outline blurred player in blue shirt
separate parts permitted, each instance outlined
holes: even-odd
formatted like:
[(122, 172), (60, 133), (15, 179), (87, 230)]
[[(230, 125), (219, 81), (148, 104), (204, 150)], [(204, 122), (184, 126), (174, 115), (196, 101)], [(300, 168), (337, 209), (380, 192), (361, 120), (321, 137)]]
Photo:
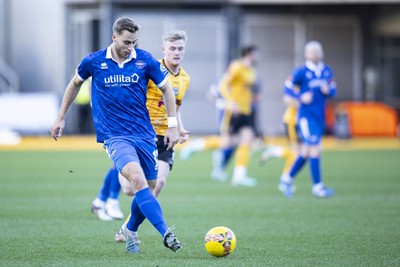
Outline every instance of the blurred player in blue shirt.
[(287, 197), (291, 197), (294, 192), (293, 182), (294, 178), (304, 165), (309, 158), (311, 176), (313, 184), (312, 192), (313, 196), (323, 198), (332, 196), (335, 193), (333, 189), (325, 187), (321, 178), (320, 164), (321, 140), (324, 132), (325, 122), (325, 109), (326, 99), (335, 95), (336, 91), (336, 85), (332, 71), (328, 66), (323, 63), (323, 49), (321, 43), (314, 41), (310, 41), (305, 46), (305, 57), (306, 61), (304, 65), (294, 70), (291, 76), (285, 81), (284, 94), (295, 99), (299, 99), (298, 119), (297, 117), (298, 129), (302, 139), (300, 153), (287, 174), (282, 175), (279, 186), (280, 191)]
[[(147, 83), (152, 80), (163, 93), (168, 117), (168, 128), (164, 140), (170, 150), (175, 145), (179, 138), (178, 134), (174, 93), (168, 81), (169, 71), (148, 52), (136, 48), (139, 36), (139, 26), (132, 19), (124, 17), (116, 20), (113, 26), (112, 38), (113, 42), (108, 48), (87, 55), (80, 64), (75, 75), (67, 86), (58, 116), (51, 128), (51, 134), (56, 141), (62, 135), (65, 123), (65, 117), (68, 110), (79, 91), (84, 81), (92, 77), (92, 98), (93, 118), (96, 131), (97, 142), (103, 143), (108, 154), (117, 169), (131, 184), (135, 193), (131, 208), (131, 225), (135, 219), (135, 216), (145, 216), (161, 234), (164, 239), (164, 245), (174, 251), (178, 250), (181, 246), (177, 238), (167, 226), (159, 203), (150, 191), (149, 187), (155, 187), (158, 169), (157, 158), (157, 153), (154, 130), (150, 122), (149, 113), (146, 106)], [(128, 221), (126, 252), (136, 254), (140, 252), (137, 237), (137, 232), (130, 231)]]

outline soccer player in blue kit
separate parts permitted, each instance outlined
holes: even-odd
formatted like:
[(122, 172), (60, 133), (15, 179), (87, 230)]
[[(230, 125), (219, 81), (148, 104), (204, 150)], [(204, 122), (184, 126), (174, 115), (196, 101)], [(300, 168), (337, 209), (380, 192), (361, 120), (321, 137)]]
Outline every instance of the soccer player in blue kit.
[(284, 94), (299, 100), (299, 105), (297, 122), (302, 141), (300, 153), (287, 174), (282, 175), (279, 185), (280, 191), (287, 197), (291, 197), (294, 192), (293, 182), (295, 177), (302, 168), (308, 159), (309, 160), (311, 176), (313, 184), (312, 195), (319, 198), (325, 198), (334, 195), (334, 190), (325, 186), (321, 178), (320, 161), (321, 143), (321, 139), (324, 132), (325, 120), (325, 108), (326, 98), (335, 96), (336, 90), (336, 85), (331, 68), (323, 63), (323, 49), (321, 44), (316, 41), (310, 41), (305, 46), (305, 64), (293, 71), (291, 76), (285, 81)]
[[(171, 149), (177, 142), (179, 138), (177, 127), (175, 100), (174, 93), (168, 81), (169, 74), (167, 69), (149, 53), (143, 50), (135, 48), (139, 37), (139, 26), (130, 18), (124, 17), (116, 20), (113, 26), (112, 43), (108, 48), (87, 55), (81, 62), (78, 67), (75, 75), (69, 83), (66, 89), (58, 116), (50, 130), (52, 136), (56, 140), (62, 135), (65, 124), (65, 117), (68, 110), (79, 91), (82, 84), (87, 78), (92, 77), (92, 98), (93, 118), (96, 131), (97, 142), (103, 143), (107, 153), (117, 169), (132, 185), (135, 195), (131, 207), (131, 221), (141, 212), (159, 232), (163, 237), (164, 245), (174, 251), (181, 249), (181, 244), (172, 231), (173, 227), (168, 228), (159, 203), (149, 189), (149, 184), (156, 183), (158, 165), (157, 164), (157, 151), (154, 130), (150, 122), (149, 113), (146, 107), (146, 98), (148, 81), (152, 80), (163, 93), (168, 117), (168, 129), (165, 135), (164, 142), (168, 145), (167, 149)], [(126, 252), (135, 254), (140, 253), (136, 232), (130, 231), (128, 221)]]

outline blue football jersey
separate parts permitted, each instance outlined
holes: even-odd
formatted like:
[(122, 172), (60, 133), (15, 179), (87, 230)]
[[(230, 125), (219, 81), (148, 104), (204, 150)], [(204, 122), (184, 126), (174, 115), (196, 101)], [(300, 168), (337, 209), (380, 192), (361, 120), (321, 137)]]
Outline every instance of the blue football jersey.
[[(290, 78), (285, 82), (284, 93), (291, 95), (293, 97), (299, 98), (303, 93), (312, 91), (313, 95), (313, 98), (310, 104), (300, 104), (298, 112), (298, 118), (305, 117), (323, 125), (325, 120), (325, 109), (326, 99), (335, 95), (336, 91), (336, 85), (331, 68), (323, 63), (318, 66), (306, 61), (306, 64), (294, 70)], [(328, 96), (321, 92), (321, 84), (327, 84), (330, 89)], [(297, 91), (294, 89), (298, 87)]]
[(97, 138), (97, 142), (102, 142), (112, 137), (121, 136), (129, 136), (145, 138), (154, 138), (155, 134), (154, 130), (150, 122), (149, 113), (146, 106), (147, 96), (147, 86), (150, 79), (159, 87), (164, 85), (168, 80), (169, 73), (165, 67), (149, 53), (140, 49), (134, 49), (129, 57), (125, 60), (123, 64), (119, 64), (111, 58), (111, 46), (106, 49), (89, 54), (85, 57), (77, 68), (77, 73), (82, 81), (87, 79), (92, 76), (92, 99), (93, 119), (96, 131)]

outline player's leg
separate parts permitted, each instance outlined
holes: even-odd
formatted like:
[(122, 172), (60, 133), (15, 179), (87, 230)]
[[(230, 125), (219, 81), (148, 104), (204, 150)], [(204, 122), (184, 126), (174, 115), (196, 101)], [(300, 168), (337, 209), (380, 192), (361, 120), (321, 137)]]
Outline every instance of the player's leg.
[[(158, 163), (158, 174), (156, 180), (148, 180), (149, 188), (157, 198), (166, 184), (166, 180), (173, 165), (174, 161), (174, 149), (167, 150), (167, 147), (164, 143), (164, 136), (157, 136)], [(145, 217), (138, 207), (137, 202), (135, 202), (134, 213), (138, 215), (129, 223), (129, 228), (136, 232), (141, 224), (145, 219)], [(116, 234), (115, 239), (116, 242), (126, 242), (125, 234), (127, 225), (130, 219), (130, 214), (125, 222)], [(121, 184), (123, 185), (124, 191), (130, 195), (134, 195), (132, 187), (122, 175), (120, 175), (121, 179)]]
[(224, 169), (226, 169), (229, 163), (236, 151), (237, 147), (238, 146), (234, 144), (238, 141), (235, 142), (235, 136), (231, 136), (227, 135), (229, 136), (224, 137), (226, 141), (225, 140), (226, 145), (221, 149), (222, 153), (221, 163), (221, 167)]
[[(321, 174), (320, 162), (320, 158), (321, 150), (320, 141), (316, 141), (316, 144), (310, 146), (309, 157), (310, 168), (311, 178), (313, 184), (312, 191), (312, 195), (319, 198), (325, 198), (330, 197), (334, 195), (334, 190), (331, 188), (326, 187), (322, 181)], [(322, 131), (320, 133), (322, 137)]]
[(301, 138), (298, 132), (296, 124), (285, 124), (285, 131), (288, 141), (289, 145), (289, 149), (284, 153), (285, 163), (282, 171), (282, 175), (286, 174), (288, 173), (296, 158), (298, 154), (298, 150), (301, 142)]
[(240, 127), (239, 134), (239, 144), (236, 152), (236, 156), (234, 169), (231, 184), (234, 186), (242, 185), (245, 186), (252, 186), (250, 187), (256, 186), (257, 182), (254, 178), (249, 177), (247, 173), (250, 159), (251, 151), (251, 146), (254, 136), (253, 129), (249, 126)]
[(226, 182), (228, 178), (225, 171), (228, 164), (233, 155), (235, 150), (235, 146), (233, 144), (233, 137), (226, 133), (221, 133), (220, 138), (220, 143), (221, 147), (218, 149), (212, 152), (212, 166), (213, 166), (211, 174), (211, 178), (217, 181), (222, 182)]
[(283, 193), (284, 196), (288, 197), (292, 197), (295, 191), (295, 188), (293, 184), (294, 180), (295, 177), (298, 173), (303, 167), (307, 160), (308, 150), (308, 146), (304, 144), (303, 144), (301, 148), (300, 154), (297, 157), (292, 165), (289, 169), (288, 172), (282, 174), (280, 178), (279, 187), (278, 185), (279, 190)]
[(310, 130), (309, 124), (307, 118), (300, 118), (299, 121), (298, 130), (302, 140), (302, 143), (300, 151), (292, 165), (286, 173), (282, 174), (279, 184), (279, 190), (287, 197), (292, 197), (294, 192), (294, 188), (293, 184), (294, 178), (303, 167), (306, 162), (308, 158), (309, 152)]
[(157, 139), (158, 161), (158, 167), (159, 165), (156, 183), (155, 187), (153, 191), (154, 196), (157, 198), (160, 193), (165, 186), (167, 181), (167, 178), (171, 169), (172, 169), (174, 162), (174, 149), (167, 150), (167, 145), (164, 144), (164, 136), (158, 135), (157, 134)]
[(132, 202), (131, 209), (131, 217), (127, 225), (127, 231), (126, 236), (127, 240), (126, 249), (127, 253), (139, 253), (139, 245), (137, 241), (137, 232), (132, 231), (129, 227), (138, 214), (136, 209), (138, 208), (141, 212), (159, 232), (164, 238), (164, 245), (175, 251), (180, 248), (180, 243), (167, 226), (160, 206), (158, 202), (150, 190), (146, 178), (150, 180), (155, 180), (157, 176), (156, 162), (157, 160), (157, 153), (156, 148), (153, 142), (149, 142), (133, 139), (128, 142), (122, 139), (115, 138), (104, 143), (108, 151), (116, 151), (112, 158), (115, 162), (116, 167), (120, 172), (129, 182), (132, 186), (135, 197)]
[(156, 186), (155, 187), (154, 192), (153, 192), (155, 197), (158, 197), (162, 190), (165, 186), (167, 181), (167, 177), (168, 177), (170, 171), (171, 165), (165, 162), (166, 161), (158, 160), (159, 168)]
[(114, 167), (111, 167), (108, 171), (104, 178), (102, 186), (96, 198), (92, 203), (92, 205), (91, 209), (92, 213), (96, 215), (100, 220), (107, 221), (113, 220), (113, 217), (106, 213), (106, 202), (109, 196), (110, 191), (110, 187), (111, 181), (115, 172), (118, 173)]
[(300, 170), (301, 170), (308, 158), (310, 149), (309, 148), (312, 144), (312, 137), (311, 133), (312, 129), (312, 123), (308, 122), (310, 121), (304, 117), (299, 119), (299, 127), (298, 127), (300, 134), (302, 138), (302, 147), (300, 152), (291, 168), (289, 172), (289, 177), (294, 178)]
[[(137, 232), (139, 227), (146, 218), (141, 211), (135, 200), (132, 209), (136, 215), (134, 219), (130, 222), (130, 214), (126, 219), (124, 223), (118, 231), (115, 236), (115, 242), (125, 242), (126, 240), (125, 236), (126, 228), (129, 221), (129, 227), (132, 231)], [(159, 168), (157, 180), (148, 180), (149, 187), (155, 196), (157, 198), (161, 191), (164, 187), (166, 183), (166, 180), (169, 174), (170, 168), (173, 168), (169, 164), (164, 161), (158, 160)], [(125, 188), (129, 187), (129, 183), (121, 174), (123, 186)], [(132, 190), (127, 189), (126, 192), (128, 192), (132, 195), (134, 195)]]
[(132, 202), (131, 209), (131, 217), (127, 224), (126, 239), (126, 251), (129, 253), (139, 253), (139, 245), (137, 241), (137, 227), (147, 218), (163, 237), (168, 232), (168, 228), (165, 222), (161, 207), (149, 188), (142, 169), (138, 163), (130, 161), (122, 169), (121, 174), (133, 185), (135, 196)]
[[(131, 205), (131, 212), (136, 215), (132, 219), (130, 214), (128, 215), (121, 227), (118, 231), (115, 236), (115, 242), (126, 242), (127, 229), (129, 229), (133, 232), (132, 234), (135, 238), (135, 245), (139, 246), (140, 242), (137, 238), (137, 232), (139, 227), (143, 222), (146, 218), (140, 209), (135, 198), (134, 198)], [(134, 189), (127, 179), (120, 174), (119, 179), (124, 192), (129, 196), (134, 196)], [(156, 180), (148, 181), (149, 187), (152, 192), (155, 188)], [(127, 227), (129, 222), (129, 228)]]
[(109, 196), (106, 203), (106, 213), (115, 219), (123, 220), (124, 216), (120, 208), (119, 201), (119, 195), (121, 188), (121, 187), (118, 176), (118, 172), (114, 167), (114, 169), (111, 174), (109, 193)]
[(218, 109), (218, 117), (220, 144), (220, 148), (212, 152), (212, 164), (213, 166), (211, 174), (211, 178), (218, 181), (223, 182), (227, 181), (228, 178), (225, 169), (234, 151), (233, 146), (232, 133), (231, 135), (230, 128), (231, 121), (232, 119), (231, 112), (223, 109)]

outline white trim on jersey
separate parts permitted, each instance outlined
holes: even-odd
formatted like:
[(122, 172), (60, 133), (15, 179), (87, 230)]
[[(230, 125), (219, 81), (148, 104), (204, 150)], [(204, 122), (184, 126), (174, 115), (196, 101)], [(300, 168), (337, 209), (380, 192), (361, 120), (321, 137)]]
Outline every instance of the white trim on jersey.
[(292, 81), (288, 79), (286, 79), (285, 82), (285, 86), (290, 89), (293, 89), (293, 85), (294, 86)]
[(318, 65), (317, 65), (310, 61), (306, 61), (305, 64), (308, 69), (314, 72), (317, 77), (320, 78), (322, 73), (322, 71), (325, 67), (324, 63), (322, 62), (318, 63)]
[(83, 82), (87, 81), (81, 77), (78, 73), (78, 67), (75, 72), (76, 72), (76, 76), (77, 75), (79, 80)]
[(156, 85), (159, 89), (160, 88), (165, 85), (168, 81), (170, 74), (168, 74), (164, 79), (163, 81)]
[(308, 121), (305, 117), (301, 117), (303, 118), (300, 118), (299, 124), (301, 132), (304, 138), (307, 139), (310, 137), (310, 132), (309, 128)]
[[(124, 63), (132, 59), (136, 59), (137, 55), (136, 51), (134, 48), (131, 53), (126, 59), (124, 62)], [(111, 45), (107, 47), (106, 56), (107, 59), (113, 59), (112, 56), (111, 48), (112, 44)]]

